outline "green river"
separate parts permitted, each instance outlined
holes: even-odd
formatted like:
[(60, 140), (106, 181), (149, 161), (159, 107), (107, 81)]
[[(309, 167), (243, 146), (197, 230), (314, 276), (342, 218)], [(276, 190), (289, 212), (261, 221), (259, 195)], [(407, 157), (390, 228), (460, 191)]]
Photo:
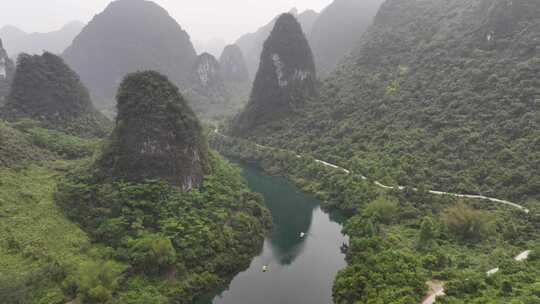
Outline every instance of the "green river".
[[(197, 304), (295, 304), (299, 303), (320, 304), (332, 304), (332, 288), (333, 280), (337, 272), (346, 266), (345, 257), (341, 252), (340, 246), (349, 240), (341, 232), (341, 218), (337, 215), (323, 212), (320, 207), (320, 201), (299, 191), (296, 187), (283, 178), (268, 176), (258, 169), (247, 165), (241, 165), (243, 174), (252, 190), (263, 195), (267, 206), (273, 215), (274, 229), (266, 239), (261, 254), (253, 259), (249, 268), (236, 276), (227, 289), (217, 292), (205, 299), (200, 300)], [(263, 273), (263, 266), (267, 266), (267, 271)], [(302, 238), (301, 233), (305, 234)]]

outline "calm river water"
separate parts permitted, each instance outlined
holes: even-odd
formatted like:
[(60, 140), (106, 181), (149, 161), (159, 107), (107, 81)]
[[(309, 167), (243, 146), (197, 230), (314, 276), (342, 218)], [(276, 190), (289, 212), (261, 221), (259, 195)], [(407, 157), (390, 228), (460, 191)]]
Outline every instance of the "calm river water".
[[(341, 233), (340, 216), (326, 213), (320, 209), (320, 201), (301, 192), (285, 179), (266, 175), (259, 169), (246, 165), (240, 165), (251, 189), (263, 195), (268, 208), (272, 214), (274, 222), (274, 231), (266, 238), (262, 253), (254, 258), (249, 268), (236, 276), (227, 289), (216, 293), (198, 301), (197, 304), (297, 304), (301, 303), (318, 304), (332, 304), (332, 283), (337, 272), (346, 266), (344, 257), (339, 248), (347, 238)], [(262, 271), (263, 265), (268, 267), (267, 273)], [(305, 233), (304, 238), (299, 235)]]

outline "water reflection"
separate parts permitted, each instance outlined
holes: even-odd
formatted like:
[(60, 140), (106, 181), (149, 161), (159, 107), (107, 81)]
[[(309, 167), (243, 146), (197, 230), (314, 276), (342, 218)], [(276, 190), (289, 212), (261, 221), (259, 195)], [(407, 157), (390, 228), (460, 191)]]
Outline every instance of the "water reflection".
[[(215, 292), (219, 295), (212, 300), (213, 296), (197, 302), (199, 304), (248, 304), (252, 303), (265, 304), (294, 304), (298, 303), (327, 304), (332, 302), (331, 295), (333, 279), (338, 270), (345, 267), (344, 256), (339, 249), (345, 238), (341, 233), (341, 225), (337, 223), (340, 218), (322, 212), (316, 199), (302, 193), (284, 179), (267, 176), (253, 167), (243, 166), (243, 172), (251, 189), (262, 194), (274, 220), (274, 230), (266, 240), (261, 255), (254, 258), (249, 268), (235, 277), (226, 291)], [(268, 266), (268, 272), (262, 272), (262, 266)], [(304, 237), (299, 236), (303, 231)]]

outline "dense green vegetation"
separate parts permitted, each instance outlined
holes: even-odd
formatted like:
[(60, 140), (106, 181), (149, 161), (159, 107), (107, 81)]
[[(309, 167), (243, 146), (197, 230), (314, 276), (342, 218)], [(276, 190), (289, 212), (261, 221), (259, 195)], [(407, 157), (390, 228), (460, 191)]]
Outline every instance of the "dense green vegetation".
[[(307, 153), (300, 156), (286, 150), (265, 148), (245, 140), (226, 137), (216, 134), (212, 139), (212, 145), (225, 155), (260, 164), (268, 173), (282, 175), (293, 181), (305, 191), (311, 192), (324, 201), (324, 207), (339, 210), (349, 217), (343, 230), (351, 237), (347, 259), (349, 266), (338, 274), (334, 283), (334, 301), (339, 304), (350, 303), (418, 303), (427, 292), (426, 282), (432, 280), (445, 281), (448, 297), (444, 298), (445, 303), (507, 303), (511, 300), (521, 303), (536, 303), (540, 298), (531, 284), (537, 281), (540, 275), (535, 267), (539, 261), (533, 257), (530, 261), (519, 262), (513, 261), (514, 256), (526, 249), (535, 250), (540, 244), (538, 240), (537, 208), (526, 216), (522, 211), (484, 201), (458, 201), (454, 198), (427, 194), (422, 190), (386, 191), (376, 187), (353, 172), (349, 174), (317, 163)], [(491, 276), (487, 276), (486, 272), (498, 266), (502, 270)]]
[[(69, 217), (80, 224), (94, 243), (109, 247), (111, 257), (129, 268), (116, 274), (110, 281), (122, 280), (123, 284), (112, 284), (105, 286), (103, 292), (112, 298), (120, 299), (158, 296), (164, 300), (157, 303), (189, 303), (193, 297), (212, 288), (224, 285), (239, 270), (248, 266), (252, 256), (260, 250), (265, 232), (270, 224), (270, 218), (259, 197), (249, 192), (238, 171), (231, 165), (213, 154), (211, 159), (212, 173), (206, 177), (203, 187), (186, 193), (159, 180), (148, 180), (136, 183), (122, 181), (112, 182), (101, 180), (94, 175), (91, 164), (87, 164), (70, 173), (60, 184), (56, 200)], [(96, 296), (83, 291), (83, 296), (88, 298), (87, 303), (99, 303), (101, 295)]]
[(261, 62), (254, 81), (249, 101), (244, 109), (234, 120), (232, 127), (234, 134), (241, 137), (260, 133), (265, 128), (267, 124), (289, 114), (294, 109), (301, 106), (306, 100), (316, 95), (316, 72), (312, 52), (299, 22), (290, 14), (282, 14), (276, 21), (273, 29), (265, 43), (261, 55)]
[(539, 198), (539, 138), (540, 62), (538, 42), (540, 8), (536, 0), (504, 1), (483, 0), (429, 1), (392, 0), (383, 5), (370, 29), (363, 37), (358, 48), (324, 84), (321, 90), (321, 97), (290, 113), (289, 118), (270, 122), (250, 138), (260, 143), (312, 153), (323, 159), (342, 165), (387, 183), (415, 186), (465, 193), (476, 193), (516, 200)]
[(199, 186), (202, 182), (204, 174), (209, 173), (208, 152), (208, 145), (201, 126), (197, 117), (177, 88), (168, 78), (156, 72), (149, 71), (129, 74), (121, 84), (117, 96), (117, 105), (118, 113), (114, 130), (97, 164), (102, 175), (113, 180), (141, 181), (147, 179), (161, 179), (186, 190)]
[(33, 55), (21, 54), (18, 59), (16, 71), (8, 100), (5, 106), (0, 109), (0, 115), (4, 120), (15, 121), (22, 119), (32, 119), (40, 123), (43, 127), (82, 137), (104, 137), (110, 130), (110, 121), (94, 108), (91, 101), (87, 90), (80, 81), (78, 75), (67, 66), (61, 58), (53, 54), (46, 52), (42, 55)]

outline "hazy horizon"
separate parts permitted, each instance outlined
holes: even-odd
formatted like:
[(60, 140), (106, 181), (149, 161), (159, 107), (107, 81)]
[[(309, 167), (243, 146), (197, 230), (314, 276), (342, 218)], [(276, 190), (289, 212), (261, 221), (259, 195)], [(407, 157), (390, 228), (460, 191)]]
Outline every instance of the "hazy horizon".
[[(271, 1), (249, 0), (200, 0), (196, 1), (184, 0), (153, 0), (168, 11), (171, 16), (188, 32), (192, 40), (206, 42), (215, 39), (223, 39), (227, 43), (232, 43), (245, 33), (253, 32), (268, 22), (274, 17), (280, 13), (288, 11), (294, 7), (301, 11), (312, 9), (319, 12), (333, 1), (331, 0), (275, 0)], [(0, 12), (0, 28), (9, 25), (14, 26), (28, 33), (37, 32), (48, 32), (57, 30), (72, 21), (88, 22), (97, 14), (104, 10), (111, 0), (52, 0), (48, 1), (36, 0), (20, 0), (16, 1), (8, 1)]]

